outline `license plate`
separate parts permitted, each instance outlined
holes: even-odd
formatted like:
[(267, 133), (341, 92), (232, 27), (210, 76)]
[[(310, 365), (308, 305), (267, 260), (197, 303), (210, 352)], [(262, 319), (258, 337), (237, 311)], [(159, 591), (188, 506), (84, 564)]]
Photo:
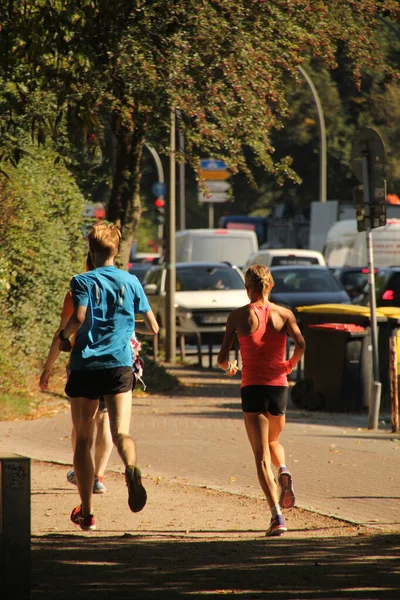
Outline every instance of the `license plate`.
[(223, 315), (209, 315), (203, 317), (203, 323), (206, 324), (225, 324), (227, 319), (227, 317)]

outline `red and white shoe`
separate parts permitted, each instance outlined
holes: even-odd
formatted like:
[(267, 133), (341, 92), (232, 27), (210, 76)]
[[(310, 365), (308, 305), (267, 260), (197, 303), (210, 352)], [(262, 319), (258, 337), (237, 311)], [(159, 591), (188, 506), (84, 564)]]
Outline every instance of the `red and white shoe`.
[(93, 513), (83, 517), (81, 506), (76, 506), (78, 507), (74, 508), (71, 514), (71, 521), (76, 525), (80, 526), (83, 531), (92, 531), (96, 530), (95, 519)]

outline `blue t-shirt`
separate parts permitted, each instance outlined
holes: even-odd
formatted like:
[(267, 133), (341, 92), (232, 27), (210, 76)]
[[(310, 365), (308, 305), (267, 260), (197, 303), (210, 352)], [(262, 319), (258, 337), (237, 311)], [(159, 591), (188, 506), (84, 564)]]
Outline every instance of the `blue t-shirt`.
[(75, 343), (71, 353), (70, 364), (71, 371), (91, 369), (95, 370), (119, 367), (127, 367), (132, 366), (132, 354), (130, 346), (130, 339), (134, 331), (135, 323), (135, 314), (146, 313), (151, 310), (148, 300), (137, 277), (113, 266), (103, 266), (86, 273), (75, 276), (71, 281), (71, 287), (74, 306), (85, 306), (87, 309), (85, 321), (77, 332)]

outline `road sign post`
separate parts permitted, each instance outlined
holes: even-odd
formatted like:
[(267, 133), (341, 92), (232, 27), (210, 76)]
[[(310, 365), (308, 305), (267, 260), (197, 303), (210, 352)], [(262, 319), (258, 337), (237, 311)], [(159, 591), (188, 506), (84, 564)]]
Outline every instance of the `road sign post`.
[(228, 169), (224, 161), (216, 159), (209, 158), (200, 160), (201, 168), (201, 178), (206, 182), (207, 192), (203, 192), (199, 186), (198, 193), (198, 199), (199, 203), (208, 203), (208, 223), (210, 229), (214, 226), (214, 204), (228, 201), (228, 195), (231, 185), (227, 180), (231, 177), (231, 173)]
[(351, 155), (354, 174), (363, 183), (363, 198), (356, 197), (357, 223), (361, 222), (357, 230), (362, 231), (361, 227), (365, 227), (367, 248), (369, 295), (371, 330), (373, 381), (373, 391), (368, 418), (368, 429), (377, 429), (378, 425), (381, 396), (381, 383), (379, 379), (379, 365), (377, 331), (374, 262), (372, 234), (372, 229), (386, 223), (386, 190), (383, 176), (386, 155), (383, 140), (376, 130), (368, 128), (362, 128), (357, 134), (353, 142)]

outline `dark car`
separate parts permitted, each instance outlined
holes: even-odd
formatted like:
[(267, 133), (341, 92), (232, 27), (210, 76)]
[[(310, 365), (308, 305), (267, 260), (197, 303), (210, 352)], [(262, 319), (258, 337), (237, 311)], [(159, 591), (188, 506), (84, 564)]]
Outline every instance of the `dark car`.
[[(358, 303), (359, 296), (364, 294), (365, 289), (368, 284), (368, 267), (351, 267), (347, 266), (345, 267), (330, 267), (330, 269), (334, 275), (342, 285), (349, 296), (352, 302)], [(376, 277), (380, 270), (376, 269), (374, 270)]]
[(134, 275), (138, 278), (141, 283), (143, 283), (143, 280), (146, 274), (156, 266), (151, 262), (134, 262), (129, 268), (129, 273)]
[(350, 304), (350, 298), (338, 280), (337, 280), (328, 267), (322, 266), (314, 266), (310, 267), (300, 266), (270, 267), (275, 284), (271, 293), (271, 301), (278, 304), (294, 309), (299, 306), (308, 306), (318, 304)]
[[(376, 306), (381, 307), (389, 306), (400, 307), (400, 267), (386, 267), (378, 270), (375, 276)], [(355, 298), (355, 302), (362, 305), (369, 305), (369, 293), (368, 284), (366, 283), (363, 290), (358, 297)]]

